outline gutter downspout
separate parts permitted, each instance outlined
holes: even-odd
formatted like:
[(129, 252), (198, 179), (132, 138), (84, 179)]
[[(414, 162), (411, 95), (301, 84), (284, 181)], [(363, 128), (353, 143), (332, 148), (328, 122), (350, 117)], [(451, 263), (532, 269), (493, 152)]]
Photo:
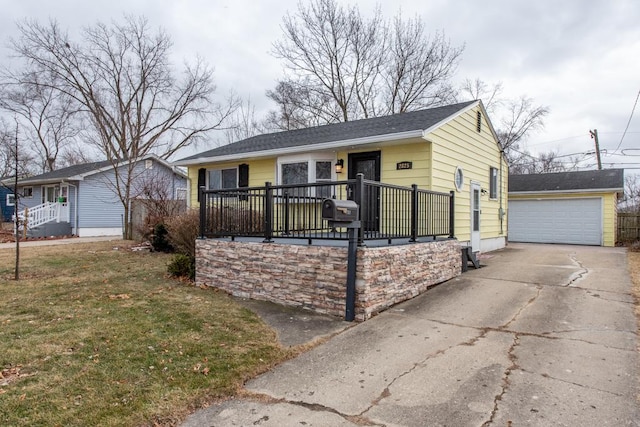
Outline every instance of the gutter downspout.
[(75, 195), (74, 199), (75, 199), (74, 207), (75, 221), (74, 220), (75, 225), (74, 229), (74, 234), (79, 238), (78, 227), (78, 187), (72, 183), (68, 182), (67, 184), (75, 189)]
[(500, 178), (499, 201), (499, 212), (500, 230), (500, 234), (503, 235), (504, 233), (504, 220), (505, 214), (503, 206), (503, 194), (504, 178), (503, 165), (505, 160), (504, 151), (501, 147), (500, 152)]

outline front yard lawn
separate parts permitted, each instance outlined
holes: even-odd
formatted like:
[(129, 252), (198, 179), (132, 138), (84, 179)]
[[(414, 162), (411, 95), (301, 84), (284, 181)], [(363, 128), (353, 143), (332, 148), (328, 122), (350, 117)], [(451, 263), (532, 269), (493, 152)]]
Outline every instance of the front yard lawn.
[(12, 280), (15, 251), (5, 249), (0, 251), (0, 426), (98, 426), (175, 425), (194, 409), (214, 399), (233, 395), (245, 380), (291, 356), (291, 351), (280, 347), (273, 331), (251, 312), (241, 307), (225, 294), (209, 289), (204, 290), (166, 277), (165, 270), (171, 256), (157, 253), (130, 252), (128, 243), (120, 241), (56, 246), (22, 248), (21, 281)]

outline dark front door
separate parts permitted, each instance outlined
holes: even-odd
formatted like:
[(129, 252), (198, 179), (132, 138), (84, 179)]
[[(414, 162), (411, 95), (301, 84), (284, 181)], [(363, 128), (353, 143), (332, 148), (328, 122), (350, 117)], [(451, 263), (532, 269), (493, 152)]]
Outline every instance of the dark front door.
[[(380, 160), (381, 158), (380, 151), (349, 154), (348, 161), (348, 167), (349, 179), (355, 179), (356, 175), (360, 173), (364, 174), (364, 179), (379, 182), (381, 178)], [(380, 189), (377, 187), (365, 187), (361, 208), (362, 226), (365, 231), (379, 231), (380, 213)]]

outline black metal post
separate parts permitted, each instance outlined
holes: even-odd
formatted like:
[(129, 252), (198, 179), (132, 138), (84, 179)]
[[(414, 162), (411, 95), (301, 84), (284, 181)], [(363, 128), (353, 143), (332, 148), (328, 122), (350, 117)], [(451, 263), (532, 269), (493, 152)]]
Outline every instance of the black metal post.
[(450, 191), (449, 208), (449, 238), (454, 238), (455, 236), (455, 193), (454, 191)]
[(285, 199), (284, 208), (284, 234), (288, 236), (290, 233), (290, 227), (289, 220), (290, 222), (289, 202), (290, 204), (288, 189), (284, 189), (284, 201)]
[(204, 195), (205, 186), (200, 186), (198, 189), (198, 199), (200, 202), (200, 238), (203, 239), (205, 238), (206, 222), (206, 216), (207, 200)]
[(353, 198), (354, 202), (358, 205), (359, 211), (358, 220), (361, 221), (362, 226), (358, 230), (358, 241), (357, 239), (358, 246), (362, 246), (364, 242), (364, 228), (366, 228), (366, 215), (369, 213), (365, 206), (362, 204), (365, 198), (364, 195), (364, 176), (361, 172), (356, 175), (354, 194)]
[(265, 214), (264, 223), (264, 243), (272, 243), (273, 227), (273, 191), (271, 182), (265, 182), (265, 195), (264, 216)]
[(411, 207), (411, 235), (410, 242), (416, 242), (417, 238), (418, 230), (418, 188), (417, 184), (412, 184)]
[(349, 243), (348, 246), (347, 275), (346, 293), (345, 316), (345, 321), (353, 321), (355, 318), (355, 301), (356, 279), (357, 249), (358, 243), (358, 239), (357, 237), (359, 233), (356, 232), (356, 228), (348, 228)]

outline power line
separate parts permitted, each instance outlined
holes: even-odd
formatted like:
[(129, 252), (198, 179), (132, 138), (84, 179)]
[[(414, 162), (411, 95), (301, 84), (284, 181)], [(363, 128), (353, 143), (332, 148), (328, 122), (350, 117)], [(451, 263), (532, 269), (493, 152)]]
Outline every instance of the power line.
[(634, 114), (634, 112), (638, 102), (638, 100), (640, 97), (640, 90), (639, 90), (637, 95), (627, 124), (620, 141), (614, 152), (618, 151), (618, 150), (622, 144), (622, 143), (627, 132)]

